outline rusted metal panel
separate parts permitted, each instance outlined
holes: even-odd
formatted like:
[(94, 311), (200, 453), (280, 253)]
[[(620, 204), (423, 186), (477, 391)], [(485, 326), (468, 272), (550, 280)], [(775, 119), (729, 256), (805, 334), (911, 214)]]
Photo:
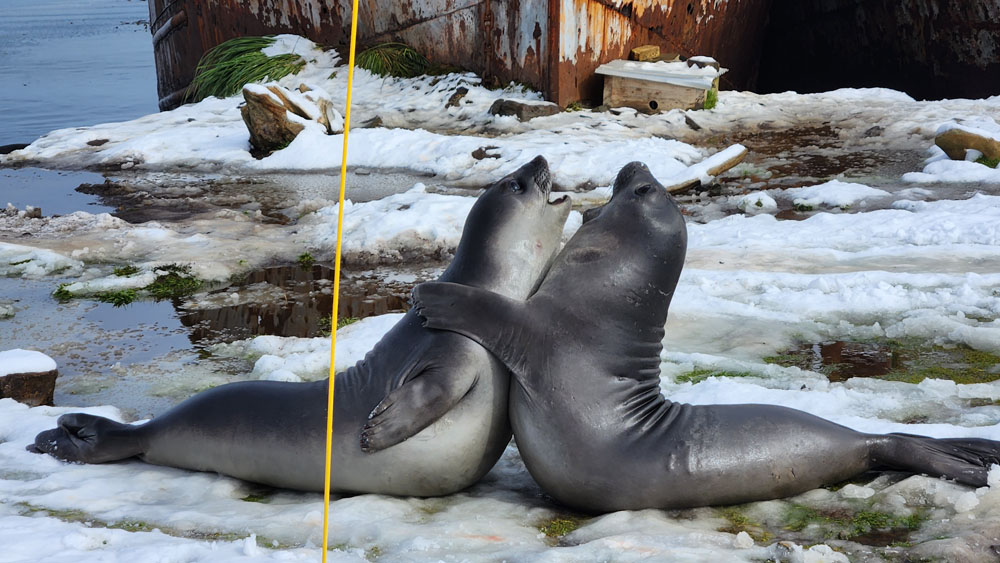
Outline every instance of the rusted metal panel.
[(675, 52), (686, 57), (701, 55), (712, 56), (731, 71), (724, 78), (722, 87), (744, 89), (752, 86), (756, 76), (758, 56), (772, 0), (549, 0), (559, 5), (559, 19), (557, 27), (559, 54), (555, 64), (556, 84), (553, 90), (553, 100), (562, 105), (578, 100), (600, 100), (601, 78), (593, 72), (603, 62), (626, 57), (631, 48), (644, 44), (659, 45), (664, 52)]
[[(161, 109), (175, 108), (192, 78), (197, 62), (205, 51), (233, 37), (288, 33), (300, 34), (320, 44), (342, 47), (348, 43), (350, 31), (350, 0), (149, 0), (151, 29), (155, 38), (154, 49)], [(484, 0), (367, 0), (359, 5), (358, 37), (361, 44), (393, 40), (405, 41), (433, 60), (482, 72), (485, 61), (481, 28)], [(186, 23), (178, 26), (174, 17), (183, 12), (187, 14)]]
[[(687, 56), (702, 54), (713, 56), (730, 69), (730, 86), (747, 87), (753, 78), (763, 22), (771, 0), (455, 0), (367, 0), (360, 5), (358, 37), (361, 44), (401, 39), (434, 60), (472, 70), (494, 83), (518, 81), (540, 88), (548, 98), (562, 105), (578, 100), (598, 100), (602, 81), (592, 73), (599, 64), (622, 57), (635, 45), (652, 43)], [(344, 46), (349, 38), (350, 0), (149, 0), (161, 108), (166, 109), (178, 104), (204, 51), (232, 37), (294, 32), (324, 45)]]
[(803, 92), (821, 91), (846, 86), (885, 86), (905, 91), (918, 98), (968, 97), (977, 98), (1000, 94), (1000, 0), (972, 0), (947, 2), (938, 0), (811, 0), (800, 2), (780, 2), (775, 4), (762, 58), (761, 85), (765, 91), (797, 90)]

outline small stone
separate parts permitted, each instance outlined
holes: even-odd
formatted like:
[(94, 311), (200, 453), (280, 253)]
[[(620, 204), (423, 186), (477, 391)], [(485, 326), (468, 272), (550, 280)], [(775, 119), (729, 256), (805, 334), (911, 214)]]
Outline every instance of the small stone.
[(863, 135), (864, 138), (868, 138), (880, 136), (884, 133), (884, 128), (880, 126), (873, 126), (865, 131)]
[(494, 102), (489, 111), (491, 115), (508, 116), (512, 115), (517, 117), (519, 121), (526, 121), (538, 117), (553, 115), (561, 113), (561, 108), (556, 104), (549, 102), (527, 101), (499, 99)]
[(989, 159), (1000, 159), (1000, 141), (961, 129), (950, 129), (938, 135), (935, 139), (935, 144), (939, 147), (953, 160), (965, 160), (967, 150), (972, 149), (980, 152)]
[(693, 131), (699, 131), (703, 128), (689, 116), (685, 113), (685, 122)]
[(738, 549), (748, 549), (754, 546), (754, 541), (750, 535), (745, 531), (740, 531), (736, 536), (733, 542), (733, 546)]
[(488, 146), (486, 147), (481, 147), (472, 152), (472, 157), (478, 160), (482, 160), (488, 158), (500, 158), (500, 154), (491, 154), (487, 151), (496, 150), (500, 147), (492, 146)]
[(109, 142), (109, 139), (96, 139), (94, 140), (88, 141), (86, 144), (90, 146), (101, 146)]
[(447, 102), (445, 106), (447, 108), (453, 107), (457, 107), (462, 99), (468, 92), (468, 88), (464, 87), (459, 87), (452, 95)]
[(25, 205), (25, 218), (36, 219), (42, 218), (42, 212), (40, 207), (30, 206), (32, 205)]

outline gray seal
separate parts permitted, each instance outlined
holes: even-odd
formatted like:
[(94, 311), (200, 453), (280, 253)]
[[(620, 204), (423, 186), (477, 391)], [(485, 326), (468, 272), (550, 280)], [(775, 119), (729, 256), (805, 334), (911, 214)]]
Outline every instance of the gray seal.
[[(336, 375), (331, 489), (336, 492), (426, 496), (448, 495), (475, 483), (495, 464), (511, 437), (507, 413), (510, 371), (479, 345), (461, 335), (423, 328), (416, 314), (410, 311), (353, 367)], [(96, 464), (134, 457), (153, 464), (215, 472), (278, 487), (315, 491), (323, 490), (328, 380), (309, 383), (251, 381), (228, 384), (197, 394), (143, 425), (129, 425), (82, 413), (60, 416), (57, 428), (39, 433), (32, 448), (64, 460)], [(568, 197), (549, 203), (551, 184), (547, 161), (539, 157), (487, 188), (470, 211), (455, 257), (440, 279), (524, 299), (534, 290), (554, 258), (570, 208)]]
[(618, 174), (610, 202), (592, 213), (562, 251), (536, 293), (525, 302), (469, 287), (433, 282), (415, 287), (414, 305), (429, 327), (456, 331), (482, 343), (513, 371), (510, 412), (515, 439), (527, 469), (546, 492), (568, 506), (588, 511), (654, 508), (679, 508), (740, 503), (788, 496), (844, 480), (874, 468), (941, 476), (974, 486), (984, 486), (990, 463), (1000, 463), (1000, 442), (980, 439), (938, 439), (902, 434), (876, 435), (861, 433), (795, 409), (759, 404), (695, 406), (668, 401), (659, 391), (660, 357), (667, 311), (679, 277), (686, 250), (686, 229), (680, 210), (642, 163), (631, 163)]

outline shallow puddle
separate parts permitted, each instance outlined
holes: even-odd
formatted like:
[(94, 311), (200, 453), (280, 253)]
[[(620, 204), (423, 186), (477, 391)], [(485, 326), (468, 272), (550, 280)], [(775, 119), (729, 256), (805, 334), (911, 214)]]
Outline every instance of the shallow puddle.
[(79, 172), (59, 171), (36, 168), (20, 168), (18, 169), (0, 169), (0, 206), (5, 206), (9, 203), (22, 210), (29, 205), (40, 209), (43, 216), (63, 215), (79, 211), (84, 211), (95, 214), (115, 211), (114, 207), (102, 203), (98, 197), (76, 191), (81, 184), (103, 182), (104, 176), (91, 172)]
[(883, 379), (916, 383), (928, 378), (950, 380), (961, 384), (990, 382), (1000, 379), (1000, 356), (963, 347), (946, 348), (924, 342), (891, 340), (883, 342), (868, 342), (836, 341), (808, 344), (788, 351), (783, 354), (764, 359), (769, 363), (798, 367), (826, 375), (830, 381), (842, 382), (854, 377)]
[[(333, 299), (332, 291), (334, 272), (330, 266), (317, 264), (307, 267), (293, 265), (273, 267), (251, 273), (231, 286), (200, 295), (178, 307), (181, 324), (190, 328), (192, 341), (202, 343), (229, 341), (260, 335), (307, 337), (321, 336), (329, 333)], [(434, 274), (419, 271), (415, 273), (382, 275), (371, 272), (352, 273), (342, 272), (341, 289), (338, 307), (338, 319), (356, 319), (393, 312), (403, 312), (409, 309), (409, 295), (414, 284), (431, 278)]]

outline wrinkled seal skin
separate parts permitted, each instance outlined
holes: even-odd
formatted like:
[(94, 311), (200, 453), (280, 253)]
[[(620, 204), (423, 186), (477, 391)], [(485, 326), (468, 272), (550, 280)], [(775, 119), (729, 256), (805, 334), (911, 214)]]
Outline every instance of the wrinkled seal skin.
[[(423, 328), (419, 318), (410, 311), (356, 366), (336, 375), (332, 469), (332, 491), (422, 496), (448, 495), (475, 483), (494, 465), (511, 437), (507, 411), (510, 372), (481, 346), (460, 335)], [(255, 381), (233, 383), (199, 393), (146, 424), (134, 426), (80, 413), (61, 416), (58, 428), (38, 434), (33, 447), (64, 460), (99, 463), (137, 456), (148, 463), (220, 473), (273, 486), (304, 490), (323, 491), (327, 390), (327, 380), (310, 383)], [(554, 258), (570, 208), (568, 199), (548, 203), (551, 184), (547, 163), (540, 157), (487, 188), (471, 211), (454, 259), (440, 280), (490, 289), (523, 300), (533, 291)]]
[(547, 493), (568, 506), (590, 511), (654, 508), (676, 508), (739, 503), (789, 496), (854, 476), (870, 469), (885, 468), (947, 477), (972, 486), (985, 486), (988, 464), (1000, 462), (1000, 442), (977, 439), (940, 440), (903, 434), (873, 435), (860, 433), (804, 412), (778, 406), (749, 404), (695, 406), (668, 401), (659, 391), (659, 370), (666, 315), (686, 253), (686, 228), (677, 206), (644, 165), (632, 162), (619, 173), (610, 203), (592, 213), (559, 255), (537, 292), (525, 302), (477, 289), (436, 282), (416, 286), (413, 305), (429, 327), (453, 330), (476, 340), (501, 358), (514, 374), (509, 410), (515, 438), (528, 470)]

